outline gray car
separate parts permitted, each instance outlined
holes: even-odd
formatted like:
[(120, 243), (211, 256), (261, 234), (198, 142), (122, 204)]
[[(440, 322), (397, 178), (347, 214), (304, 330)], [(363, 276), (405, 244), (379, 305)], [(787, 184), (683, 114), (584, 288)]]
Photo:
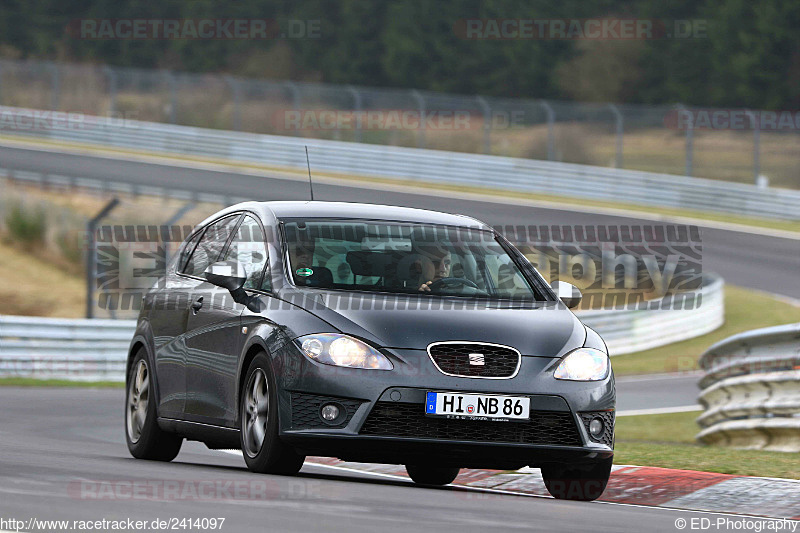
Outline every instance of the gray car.
[(465, 216), (392, 206), (320, 202), (248, 202), (226, 208), (199, 224), (167, 265), (166, 274), (145, 295), (128, 361), (125, 430), (128, 447), (134, 457), (170, 461), (178, 454), (183, 439), (202, 441), (211, 449), (240, 448), (248, 467), (255, 472), (290, 475), (299, 471), (306, 456), (336, 457), (351, 461), (404, 464), (412, 480), (426, 486), (452, 483), (461, 468), (517, 469), (525, 466), (540, 467), (546, 487), (557, 498), (592, 500), (605, 490), (613, 458), (615, 393), (614, 379), (605, 342), (570, 311), (580, 300), (580, 291), (561, 281), (550, 287), (525, 257), (490, 226)]

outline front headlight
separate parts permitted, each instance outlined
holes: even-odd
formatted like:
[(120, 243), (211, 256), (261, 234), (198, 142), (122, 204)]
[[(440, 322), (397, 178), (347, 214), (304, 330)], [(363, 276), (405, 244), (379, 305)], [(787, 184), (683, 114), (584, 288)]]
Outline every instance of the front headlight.
[(343, 367), (385, 370), (392, 370), (393, 366), (387, 357), (365, 343), (355, 338), (340, 334), (313, 334), (295, 338), (295, 343), (306, 356), (320, 363)]
[(555, 379), (581, 381), (595, 381), (604, 379), (607, 377), (609, 369), (609, 356), (602, 351), (590, 348), (580, 348), (570, 353), (563, 359), (556, 369), (554, 375)]

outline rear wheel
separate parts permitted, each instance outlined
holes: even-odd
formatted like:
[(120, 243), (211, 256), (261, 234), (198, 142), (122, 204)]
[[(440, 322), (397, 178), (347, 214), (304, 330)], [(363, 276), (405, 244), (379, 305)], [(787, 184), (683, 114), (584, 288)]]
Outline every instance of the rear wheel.
[(253, 359), (248, 370), (240, 402), (240, 425), (241, 443), (245, 462), (251, 471), (259, 473), (289, 475), (295, 475), (302, 467), (305, 457), (296, 453), (293, 449), (281, 440), (278, 434), (278, 409), (276, 384), (266, 355), (260, 354)]
[(419, 465), (406, 465), (406, 469), (411, 479), (416, 483), (421, 485), (436, 486), (441, 486), (450, 484), (455, 480), (461, 470), (456, 467), (439, 467)]
[(128, 378), (126, 397), (125, 430), (127, 446), (132, 456), (142, 459), (165, 461), (170, 461), (178, 455), (183, 439), (177, 435), (165, 432), (159, 428), (157, 421), (156, 404), (150, 370), (145, 351), (142, 347), (134, 358)]
[(594, 463), (573, 465), (565, 464), (546, 465), (542, 467), (541, 471), (545, 486), (550, 494), (557, 499), (584, 501), (591, 501), (600, 497), (605, 489), (609, 480), (613, 458), (608, 458)]

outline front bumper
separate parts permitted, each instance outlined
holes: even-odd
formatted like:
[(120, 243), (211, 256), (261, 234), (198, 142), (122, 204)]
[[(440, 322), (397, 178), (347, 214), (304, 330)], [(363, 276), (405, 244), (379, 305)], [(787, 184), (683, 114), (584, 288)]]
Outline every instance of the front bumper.
[[(338, 457), (345, 460), (399, 464), (426, 463), (464, 467), (509, 469), (555, 462), (586, 462), (613, 456), (613, 414), (615, 399), (613, 375), (601, 382), (567, 382), (552, 378), (553, 358), (524, 357), (518, 374), (512, 379), (490, 380), (447, 376), (436, 370), (423, 350), (393, 350), (394, 371), (361, 370), (333, 367), (312, 362), (288, 346), (282, 362), (284, 371), (277, 373), (281, 382), (279, 398), (281, 437), (304, 454)], [(426, 391), (443, 391), (522, 395), (531, 397), (531, 419), (527, 422), (503, 422), (441, 419), (424, 416), (424, 404)], [(589, 436), (586, 413), (598, 413), (612, 428), (600, 440)], [(345, 414), (333, 423), (326, 423), (319, 416), (320, 406), (335, 401)]]

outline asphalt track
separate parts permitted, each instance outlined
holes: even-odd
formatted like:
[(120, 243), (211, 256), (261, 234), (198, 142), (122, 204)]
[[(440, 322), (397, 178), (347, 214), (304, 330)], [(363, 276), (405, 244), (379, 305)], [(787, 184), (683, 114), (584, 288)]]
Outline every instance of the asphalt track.
[[(2, 387), (0, 397), (0, 518), (66, 520), (146, 520), (178, 518), (226, 518), (222, 531), (232, 532), (297, 531), (437, 531), (578, 531), (609, 532), (676, 531), (675, 521), (718, 517), (714, 514), (624, 505), (556, 501), (551, 499), (473, 492), (452, 487), (433, 489), (416, 487), (409, 482), (377, 478), (366, 474), (344, 473), (307, 464), (298, 477), (262, 476), (248, 473), (241, 458), (187, 442), (175, 462), (163, 463), (135, 460), (128, 455), (123, 434), (123, 389), (66, 389)], [(168, 483), (180, 483), (180, 495), (174, 499), (144, 498), (148, 487), (161, 487)], [(224, 490), (202, 491), (211, 482), (239, 487), (239, 498)]]
[[(147, 186), (162, 187), (263, 200), (308, 199), (308, 184), (301, 181), (220, 171), (204, 170), (108, 158), (0, 146), (0, 167), (48, 173), (72, 175), (101, 180), (110, 180)], [(702, 270), (720, 273), (728, 283), (800, 299), (800, 286), (797, 276), (800, 271), (800, 240), (711, 228), (702, 228), (703, 253)], [(500, 199), (488, 198), (482, 201), (448, 198), (446, 192), (402, 192), (379, 190), (369, 185), (357, 186), (316, 183), (314, 189), (317, 200), (362, 202), (415, 207), (470, 215), (493, 225), (579, 225), (654, 224), (650, 221), (625, 217), (509, 204)]]
[(668, 410), (672, 408), (685, 408), (697, 405), (697, 398), (700, 391), (697, 385), (702, 373), (692, 372), (688, 373), (636, 376), (626, 376), (616, 379), (617, 397), (617, 412), (648, 410)]

